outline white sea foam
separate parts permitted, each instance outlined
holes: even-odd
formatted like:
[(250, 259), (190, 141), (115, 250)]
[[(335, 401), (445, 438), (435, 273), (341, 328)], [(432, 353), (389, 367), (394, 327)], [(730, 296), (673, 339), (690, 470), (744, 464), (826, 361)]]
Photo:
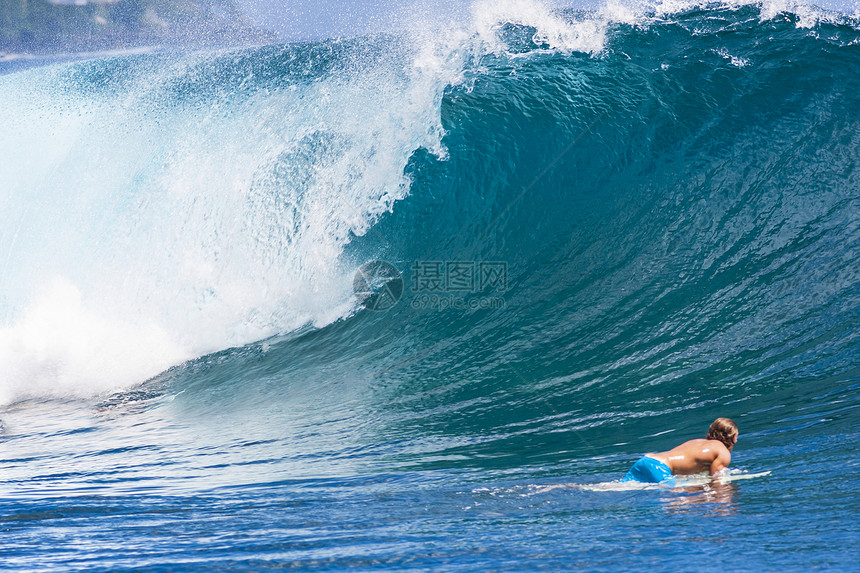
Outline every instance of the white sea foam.
[(481, 0), (472, 6), (472, 24), (479, 38), (494, 52), (504, 51), (505, 47), (498, 37), (498, 29), (505, 24), (514, 24), (532, 27), (536, 30), (534, 41), (536, 45), (548, 45), (551, 49), (564, 52), (582, 52), (594, 54), (599, 52), (604, 48), (607, 25), (606, 19), (590, 17), (572, 21), (564, 18), (545, 4), (531, 0)]
[(712, 8), (722, 7), (735, 10), (748, 6), (753, 6), (759, 8), (759, 21), (770, 21), (784, 14), (792, 14), (797, 16), (797, 28), (811, 28), (823, 23), (843, 24), (847, 18), (857, 19), (857, 5), (850, 9), (825, 9), (808, 0), (724, 0), (715, 2), (708, 0), (609, 0), (605, 6), (604, 12), (611, 21), (632, 24), (648, 24), (655, 19), (664, 20), (678, 14), (699, 8)]
[[(40, 69), (0, 78), (2, 141), (0, 236), (0, 402), (36, 395), (83, 395), (112, 390), (141, 381), (182, 360), (314, 324), (320, 326), (353, 312), (356, 302), (351, 291), (352, 268), (338, 260), (344, 246), (354, 236), (366, 233), (373, 221), (409, 191), (402, 170), (415, 147), (440, 148), (439, 94), (426, 79), (393, 61), (354, 72), (342, 72), (282, 89), (216, 94), (203, 104), (174, 97), (177, 82), (192, 81), (202, 70), (233, 66), (231, 55), (183, 57), (182, 61), (152, 71), (146, 62), (127, 84), (100, 92), (86, 73), (69, 80), (71, 68)], [(111, 72), (109, 63), (82, 64)]]
[(14, 323), (0, 330), (0, 369), (4, 381), (0, 388), (0, 403), (7, 403), (15, 399), (44, 395), (61, 395), (84, 396), (92, 393), (115, 390), (146, 379), (191, 356), (183, 348), (175, 343), (163, 328), (151, 322), (140, 322), (130, 317), (119, 318), (101, 315), (83, 306), (80, 290), (66, 280), (56, 279), (36, 299)]

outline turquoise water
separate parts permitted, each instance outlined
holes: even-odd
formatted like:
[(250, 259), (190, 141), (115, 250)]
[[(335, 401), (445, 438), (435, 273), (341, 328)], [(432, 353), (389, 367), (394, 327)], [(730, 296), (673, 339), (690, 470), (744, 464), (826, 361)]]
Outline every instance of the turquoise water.
[[(860, 404), (860, 191), (860, 35), (856, 21), (833, 15), (716, 5), (660, 14), (550, 14), (532, 6), (480, 12), (460, 29), (197, 53), (157, 52), (43, 66), (0, 75), (0, 293), (0, 476), (0, 569), (61, 571), (330, 569), (457, 570), (644, 570), (676, 563), (685, 570), (853, 570), (857, 559), (857, 409)], [(599, 485), (619, 478), (639, 456), (701, 435), (716, 416), (732, 417), (741, 428), (731, 467), (737, 480), (672, 489), (616, 490)]]

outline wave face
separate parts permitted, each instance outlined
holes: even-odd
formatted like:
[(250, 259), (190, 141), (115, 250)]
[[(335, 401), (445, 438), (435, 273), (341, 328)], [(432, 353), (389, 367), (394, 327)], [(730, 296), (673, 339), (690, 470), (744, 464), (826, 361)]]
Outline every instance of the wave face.
[[(525, 1), (479, 5), (472, 20), (446, 30), (196, 54), (150, 53), (62, 64), (0, 76), (0, 182), (0, 370), (8, 465), (4, 496), (26, 498), (100, 493), (190, 496), (188, 532), (198, 532), (201, 554), (218, 555), (220, 521), (252, 512), (247, 531), (274, 541), (271, 547), (233, 540), (249, 554), (319, 566), (316, 550), (332, 555), (331, 567), (438, 568), (446, 560), (402, 561), (406, 545), (461, 539), (465, 567), (475, 570), (507, 567), (476, 549), (480, 538), (529, 569), (563, 565), (560, 555), (628, 555), (625, 568), (642, 568), (651, 554), (627, 551), (600, 528), (629, 526), (617, 538), (648, 536), (590, 497), (537, 497), (523, 481), (617, 478), (635, 457), (701, 434), (715, 416), (730, 416), (740, 424), (739, 466), (786, 475), (798, 464), (806, 468), (785, 494), (750, 484), (749, 511), (736, 510), (736, 553), (724, 557), (724, 565), (775, 564), (757, 548), (782, 543), (779, 531), (853, 531), (855, 521), (844, 482), (855, 449), (860, 363), (860, 31), (851, 18), (758, 5), (710, 6), (638, 13), (616, 7), (596, 13), (552, 13)], [(376, 260), (387, 261), (403, 275), (402, 297), (382, 310), (365, 308), (353, 288)], [(314, 523), (341, 523), (363, 533), (332, 549), (323, 530), (279, 538), (298, 526), (290, 504), (299, 504)], [(821, 549), (841, 544), (827, 537), (792, 541), (811, 566), (846, 566), (848, 557)], [(775, 513), (787, 527), (771, 534), (752, 517)], [(152, 562), (189, 551), (157, 540)], [(687, 555), (690, 547), (666, 531), (669, 554)], [(523, 541), (510, 540), (509, 522), (531, 523)], [(814, 482), (833, 494), (811, 500), (802, 490)], [(148, 544), (149, 538), (129, 520), (128, 536)], [(90, 547), (110, 546), (96, 526)], [(140, 500), (128, 500), (127, 512), (143, 512)], [(164, 512), (184, 511), (164, 497)], [(224, 502), (207, 504), (200, 491)]]

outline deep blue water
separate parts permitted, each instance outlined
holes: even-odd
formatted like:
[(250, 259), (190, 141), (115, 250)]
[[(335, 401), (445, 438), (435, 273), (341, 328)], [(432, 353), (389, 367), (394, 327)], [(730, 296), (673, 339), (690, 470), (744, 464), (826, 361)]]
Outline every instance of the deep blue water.
[[(486, 7), (460, 29), (206, 52), (162, 51), (4, 70), (0, 78), (0, 526), (0, 569), (13, 571), (336, 570), (692, 570), (856, 570), (860, 374), (860, 31), (851, 18), (759, 6), (703, 7), (623, 18)], [(730, 481), (698, 482), (682, 488), (615, 490), (611, 486), (641, 454), (702, 435), (717, 416), (731, 416), (741, 428)]]

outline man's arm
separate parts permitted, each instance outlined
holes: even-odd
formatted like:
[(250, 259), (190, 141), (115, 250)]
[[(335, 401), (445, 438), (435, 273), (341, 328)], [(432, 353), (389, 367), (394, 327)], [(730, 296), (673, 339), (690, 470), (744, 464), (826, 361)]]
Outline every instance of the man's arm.
[(711, 464), (710, 469), (710, 475), (713, 476), (727, 467), (730, 463), (731, 459), (731, 455), (729, 451), (724, 447), (720, 449), (718, 454)]

